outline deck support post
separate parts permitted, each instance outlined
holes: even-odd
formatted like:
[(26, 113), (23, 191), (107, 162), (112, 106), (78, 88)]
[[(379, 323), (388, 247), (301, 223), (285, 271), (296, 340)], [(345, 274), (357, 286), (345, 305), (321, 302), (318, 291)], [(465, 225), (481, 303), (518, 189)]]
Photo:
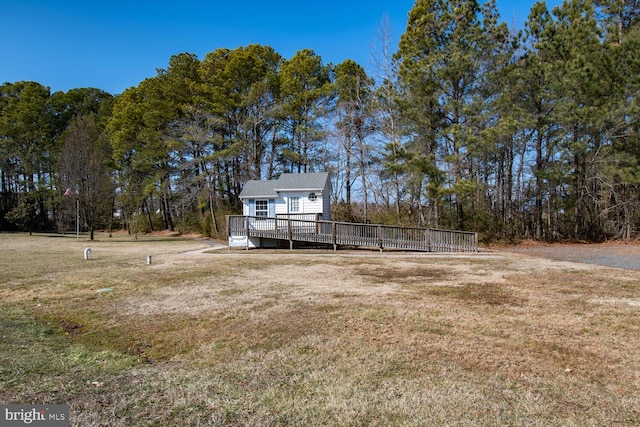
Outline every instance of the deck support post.
[(289, 216), (287, 219), (287, 229), (289, 244), (290, 250), (293, 250), (292, 228), (291, 223), (291, 219)]
[(331, 224), (332, 234), (332, 242), (334, 250), (334, 252), (337, 251), (337, 228), (337, 224), (336, 222), (332, 222)]
[(249, 250), (249, 234), (250, 236), (249, 229), (249, 219), (250, 218), (246, 217), (244, 219), (245, 232), (246, 242), (246, 250)]

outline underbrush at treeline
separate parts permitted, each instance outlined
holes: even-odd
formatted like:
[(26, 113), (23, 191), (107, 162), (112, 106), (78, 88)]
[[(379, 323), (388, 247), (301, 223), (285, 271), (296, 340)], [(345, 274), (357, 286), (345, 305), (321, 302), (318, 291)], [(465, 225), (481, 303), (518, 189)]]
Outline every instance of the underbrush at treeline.
[[(196, 254), (192, 250), (209, 247), (201, 242), (172, 237), (96, 236), (89, 261), (81, 257), (88, 240), (65, 236), (0, 235), (0, 400), (4, 403), (68, 403), (73, 426), (108, 425), (392, 425), (634, 425), (640, 423), (640, 367), (636, 344), (640, 338), (640, 273), (498, 253), (469, 255), (398, 253), (359, 251), (230, 251), (225, 249)], [(153, 255), (153, 264), (146, 264), (145, 256)]]
[(380, 25), (377, 52), (369, 68), (348, 58), (338, 64), (329, 64), (309, 45), (286, 58), (270, 46), (257, 43), (231, 49), (214, 46), (202, 57), (186, 52), (173, 54), (164, 64), (148, 64), (151, 76), (115, 96), (97, 88), (77, 88), (57, 93), (37, 82), (19, 81), (0, 84), (0, 229), (45, 230), (74, 229), (76, 217), (87, 232), (108, 227), (115, 217), (128, 228), (177, 229), (217, 236), (224, 209), (240, 212), (239, 195), (248, 179), (273, 179), (286, 172), (329, 171), (334, 187), (332, 199), (342, 219), (479, 232), (482, 240), (532, 238), (545, 241), (572, 238), (592, 241), (635, 238), (640, 224), (640, 201), (638, 197), (640, 94), (640, 21), (636, 0), (592, 1), (568, 0), (549, 10), (545, 2), (535, 2), (522, 24), (510, 27), (511, 16), (501, 16), (497, 3), (466, 0), (422, 1), (413, 4), (397, 46), (391, 46), (387, 24)]

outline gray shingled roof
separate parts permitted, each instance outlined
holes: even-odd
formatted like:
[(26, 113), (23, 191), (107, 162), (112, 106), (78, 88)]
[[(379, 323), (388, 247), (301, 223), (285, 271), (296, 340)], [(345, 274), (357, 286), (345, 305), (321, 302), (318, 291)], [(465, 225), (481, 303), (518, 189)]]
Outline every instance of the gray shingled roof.
[(263, 181), (253, 180), (247, 181), (242, 191), (239, 196), (241, 199), (248, 198), (278, 198), (277, 191), (319, 191), (323, 190), (329, 178), (329, 174), (325, 172), (322, 173), (303, 173), (299, 174), (287, 173), (282, 174), (277, 180), (267, 180)]
[(321, 173), (303, 173), (301, 174), (285, 173), (280, 176), (276, 183), (275, 190), (279, 191), (288, 190), (313, 190), (320, 191), (325, 187), (328, 177), (328, 173), (325, 172)]
[(277, 192), (273, 189), (277, 181), (278, 180), (257, 181), (259, 180), (251, 180), (246, 182), (239, 196), (241, 199), (246, 198), (277, 198), (278, 196)]

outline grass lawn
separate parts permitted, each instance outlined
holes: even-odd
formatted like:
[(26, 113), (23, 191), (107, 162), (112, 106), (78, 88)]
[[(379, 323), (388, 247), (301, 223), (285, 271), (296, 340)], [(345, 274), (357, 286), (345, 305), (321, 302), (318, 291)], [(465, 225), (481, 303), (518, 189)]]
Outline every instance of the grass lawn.
[[(493, 253), (461, 255), (352, 251), (207, 250), (207, 242), (173, 237), (97, 236), (96, 242), (72, 236), (0, 233), (0, 403), (69, 404), (73, 426), (323, 425), (330, 426), (489, 425), (565, 426), (640, 425), (640, 272), (540, 259), (519, 254)], [(85, 247), (92, 247), (89, 261), (82, 258)]]

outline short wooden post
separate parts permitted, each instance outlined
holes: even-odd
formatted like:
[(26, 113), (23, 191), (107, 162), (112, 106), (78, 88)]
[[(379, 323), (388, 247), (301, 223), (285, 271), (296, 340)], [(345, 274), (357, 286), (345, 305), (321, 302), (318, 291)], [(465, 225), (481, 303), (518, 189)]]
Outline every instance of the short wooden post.
[(288, 237), (290, 249), (291, 251), (293, 248), (292, 232), (291, 219), (289, 216), (287, 220), (288, 233)]
[(377, 237), (379, 249), (380, 252), (383, 252), (383, 231), (382, 226), (378, 225), (377, 230)]

